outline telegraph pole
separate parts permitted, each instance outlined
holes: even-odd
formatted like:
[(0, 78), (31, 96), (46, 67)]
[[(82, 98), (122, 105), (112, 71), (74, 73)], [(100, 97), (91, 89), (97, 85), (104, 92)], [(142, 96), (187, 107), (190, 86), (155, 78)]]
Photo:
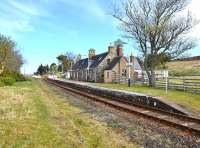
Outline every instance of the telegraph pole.
[(133, 64), (131, 63), (131, 59), (129, 57), (129, 63), (127, 64), (128, 68), (128, 87), (132, 86), (131, 85), (131, 68)]

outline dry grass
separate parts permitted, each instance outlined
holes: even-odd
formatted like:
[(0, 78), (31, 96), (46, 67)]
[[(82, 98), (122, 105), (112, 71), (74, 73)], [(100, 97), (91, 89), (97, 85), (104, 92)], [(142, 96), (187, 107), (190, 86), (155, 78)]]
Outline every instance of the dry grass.
[(176, 61), (167, 63), (167, 66), (169, 70), (172, 74), (181, 75), (179, 76), (183, 75), (181, 76), (187, 75), (185, 76), (190, 75), (199, 75), (200, 77), (200, 60), (196, 60), (192, 61)]
[(31, 81), (29, 82), (18, 83), (14, 86), (10, 87), (0, 87), (0, 92), (0, 147), (46, 147), (58, 147), (85, 148), (90, 147), (88, 148), (104, 147), (108, 148), (127, 147), (136, 147), (136, 145), (130, 142), (127, 137), (116, 133), (109, 128), (103, 123), (101, 123), (93, 119), (92, 120), (88, 114), (82, 113), (80, 109), (70, 105), (65, 99), (59, 97), (53, 92), (49, 90), (47, 86), (40, 81)]

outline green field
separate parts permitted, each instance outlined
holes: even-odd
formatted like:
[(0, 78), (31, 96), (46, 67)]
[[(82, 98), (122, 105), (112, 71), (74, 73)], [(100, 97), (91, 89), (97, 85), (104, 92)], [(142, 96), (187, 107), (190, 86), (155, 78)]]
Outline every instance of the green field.
[(199, 116), (200, 112), (200, 94), (196, 94), (184, 92), (173, 90), (169, 90), (167, 95), (164, 89), (155, 88), (151, 88), (146, 86), (133, 86), (129, 88), (126, 84), (105, 84), (97, 83), (99, 84), (94, 84), (94, 85), (102, 87), (110, 88), (112, 89), (125, 90), (127, 91), (141, 93), (153, 96), (160, 97), (166, 100), (181, 106), (189, 111), (195, 115)]
[(0, 87), (0, 147), (29, 147), (42, 148), (46, 147), (50, 148), (53, 147), (86, 148), (86, 147), (90, 148), (103, 147), (107, 148), (128, 147), (137, 147), (128, 140), (128, 138), (116, 133), (109, 128), (103, 123), (97, 121), (93, 119), (88, 115), (80, 112), (82, 111), (78, 108), (73, 106), (67, 102), (67, 99), (61, 98), (54, 93), (42, 82), (38, 80), (34, 80), (30, 81), (17, 83), (14, 86)]
[(170, 75), (175, 76), (200, 76), (200, 60), (195, 60), (193, 61), (174, 61), (167, 63), (167, 66), (170, 73)]

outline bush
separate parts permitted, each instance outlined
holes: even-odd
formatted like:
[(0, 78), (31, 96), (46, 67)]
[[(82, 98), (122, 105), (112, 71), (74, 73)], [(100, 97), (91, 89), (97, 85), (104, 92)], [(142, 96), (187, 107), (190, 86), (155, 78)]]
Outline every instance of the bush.
[(26, 81), (26, 79), (23, 75), (18, 72), (14, 72), (6, 70), (0, 74), (1, 77), (11, 77), (15, 79), (15, 81), (19, 81), (17, 82), (22, 81)]
[(32, 78), (30, 77), (26, 77), (26, 81), (32, 81)]
[(0, 79), (0, 87), (5, 86), (5, 85)]
[(12, 75), (15, 79), (17, 81), (26, 81), (26, 78), (24, 77), (25, 76), (17, 72), (13, 72)]
[(13, 85), (16, 81), (14, 78), (8, 76), (6, 77), (0, 77), (1, 84), (2, 83), (6, 85), (9, 86)]
[(26, 77), (25, 77), (21, 74), (19, 72), (15, 72), (7, 70), (4, 70), (0, 75), (0, 86), (4, 86), (7, 85), (9, 86), (14, 84), (15, 82), (26, 81)]

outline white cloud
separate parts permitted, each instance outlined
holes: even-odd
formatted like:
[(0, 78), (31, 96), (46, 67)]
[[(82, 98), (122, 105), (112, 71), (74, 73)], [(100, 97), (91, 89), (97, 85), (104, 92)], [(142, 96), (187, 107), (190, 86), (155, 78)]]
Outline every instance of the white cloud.
[(189, 3), (188, 8), (193, 14), (194, 15), (198, 17), (200, 17), (200, 1), (198, 0), (192, 0), (190, 4)]
[[(200, 21), (200, 0), (192, 0), (190, 4), (188, 5), (187, 10), (189, 10), (191, 13), (194, 19), (197, 19), (195, 20)], [(200, 40), (200, 35), (199, 37), (200, 31), (200, 23), (195, 26), (194, 27), (191, 32), (190, 35), (192, 37), (198, 40)]]
[(48, 16), (48, 14), (46, 10), (38, 3), (33, 3), (30, 1), (24, 1), (2, 0), (2, 1), (0, 4), (0, 32), (3, 33), (10, 35), (16, 34), (18, 32), (22, 32), (33, 31), (34, 29), (34, 27), (31, 21), (33, 18), (37, 17)]
[(23, 4), (19, 2), (15, 1), (8, 1), (9, 4), (14, 8), (22, 12), (23, 13), (27, 14), (28, 15), (34, 16), (35, 15), (40, 15), (39, 10), (38, 12), (37, 8), (33, 7), (35, 6), (31, 4), (32, 5), (28, 4)]
[(60, 1), (73, 6), (78, 7), (83, 10), (89, 13), (94, 16), (98, 19), (102, 21), (105, 20), (106, 15), (105, 12), (105, 11), (100, 5), (97, 1), (98, 0), (85, 0), (77, 1), (73, 0), (75, 1), (71, 0), (60, 0)]
[[(50, 7), (62, 2), (62, 3), (68, 5), (67, 9), (71, 8), (69, 6), (80, 9), (83, 13), (86, 13), (100, 22), (106, 22), (107, 20), (106, 12), (105, 11), (102, 7), (97, 0), (83, 0), (79, 1), (75, 0), (60, 0), (56, 1), (48, 0), (33, 1), (29, 0), (2, 0), (0, 4), (0, 32), (3, 33), (9, 33), (9, 35), (20, 32), (24, 32), (33, 31), (34, 29), (33, 20), (34, 20), (40, 17), (47, 17), (49, 18), (54, 15)], [(43, 23), (45, 23), (44, 20)]]
[(85, 9), (86, 10), (90, 12), (90, 13), (95, 15), (99, 18), (101, 19), (105, 19), (105, 10), (102, 9), (98, 3), (94, 0), (85, 0), (89, 2), (85, 2), (83, 6)]
[(5, 30), (7, 30), (11, 32), (13, 31), (14, 32), (15, 30), (22, 31), (22, 32), (25, 31), (32, 31), (33, 29), (33, 28), (29, 23), (29, 21), (23, 20), (19, 21), (13, 20), (12, 22), (9, 20), (7, 20), (0, 18), (0, 27)]

